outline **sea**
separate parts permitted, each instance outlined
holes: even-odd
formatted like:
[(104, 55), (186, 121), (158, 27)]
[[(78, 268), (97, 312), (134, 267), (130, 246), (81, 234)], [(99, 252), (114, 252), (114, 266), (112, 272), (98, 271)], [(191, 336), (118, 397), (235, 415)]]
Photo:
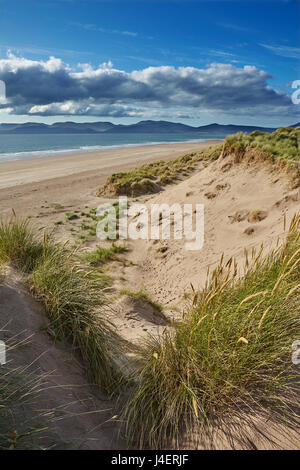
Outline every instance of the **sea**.
[(119, 148), (133, 147), (143, 145), (151, 145), (184, 142), (204, 142), (211, 139), (223, 139), (225, 136), (211, 135), (201, 133), (201, 137), (193, 134), (187, 133), (165, 134), (161, 133), (141, 134), (121, 134), (121, 135), (105, 133), (106, 134), (21, 134), (13, 135), (0, 133), (0, 162), (5, 161), (20, 160), (30, 158), (37, 158), (78, 153), (82, 153)]

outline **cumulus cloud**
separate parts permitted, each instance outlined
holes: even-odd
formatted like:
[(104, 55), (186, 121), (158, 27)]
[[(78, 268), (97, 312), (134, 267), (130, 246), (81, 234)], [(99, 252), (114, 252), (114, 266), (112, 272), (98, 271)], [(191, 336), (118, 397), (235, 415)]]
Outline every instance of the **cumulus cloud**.
[(94, 102), (94, 100), (91, 99), (87, 100), (82, 100), (77, 102), (70, 100), (63, 103), (54, 103), (43, 105), (35, 105), (30, 108), (28, 112), (31, 115), (38, 115), (57, 116), (61, 115), (88, 116), (126, 117), (138, 117), (144, 115), (144, 109), (135, 107), (117, 104), (99, 104)]
[(290, 97), (283, 92), (275, 90), (267, 82), (272, 78), (268, 73), (253, 66), (238, 67), (230, 64), (212, 63), (204, 68), (163, 66), (151, 67), (130, 72), (116, 69), (111, 62), (101, 64), (95, 68), (88, 64), (79, 64), (74, 70), (60, 59), (52, 57), (45, 61), (28, 60), (9, 53), (8, 58), (0, 60), (0, 79), (6, 83), (7, 97), (7, 106), (16, 114), (45, 115), (85, 115), (121, 117), (130, 116), (144, 116), (151, 109), (171, 110), (175, 113), (185, 115), (201, 112), (220, 112), (228, 114), (246, 114), (261, 113), (266, 115), (277, 112), (283, 115), (293, 114), (295, 106), (291, 104)]

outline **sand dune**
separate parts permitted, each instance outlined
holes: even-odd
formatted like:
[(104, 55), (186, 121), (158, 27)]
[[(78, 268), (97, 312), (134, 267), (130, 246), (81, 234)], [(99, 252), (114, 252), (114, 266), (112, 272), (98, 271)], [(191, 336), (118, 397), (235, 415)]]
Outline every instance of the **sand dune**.
[[(277, 238), (284, 236), (284, 212), (286, 215), (287, 227), (294, 214), (300, 211), (300, 196), (299, 189), (289, 191), (286, 174), (271, 174), (269, 166), (258, 164), (247, 167), (240, 163), (227, 167), (224, 166), (231, 162), (229, 157), (226, 161), (218, 160), (179, 184), (170, 186), (165, 190), (147, 199), (146, 204), (150, 208), (151, 204), (184, 204), (204, 204), (205, 219), (204, 244), (202, 250), (190, 251), (185, 250), (186, 239), (178, 240), (139, 240), (130, 242), (131, 253), (130, 258), (138, 267), (128, 267), (125, 274), (129, 284), (137, 286), (146, 286), (156, 300), (167, 306), (178, 306), (186, 293), (191, 292), (191, 283), (196, 290), (204, 286), (208, 266), (215, 267), (223, 252), (226, 260), (233, 256), (239, 261), (243, 261), (245, 248), (249, 251), (263, 243), (266, 254), (277, 242)], [(259, 222), (248, 222), (249, 216), (255, 210), (263, 210), (266, 217)], [(250, 228), (250, 235), (244, 232)], [(240, 262), (240, 274), (242, 274), (242, 266)]]
[[(139, 198), (149, 209), (152, 204), (204, 204), (205, 214), (205, 236), (203, 249), (196, 251), (186, 251), (185, 240), (144, 240), (126, 241), (129, 251), (121, 257), (123, 264), (117, 261), (111, 262), (108, 271), (114, 278), (113, 286), (106, 291), (112, 294), (113, 309), (108, 309), (108, 314), (122, 336), (131, 343), (139, 343), (150, 333), (156, 334), (168, 325), (151, 306), (125, 295), (117, 297), (121, 289), (146, 290), (153, 300), (161, 304), (167, 317), (180, 316), (185, 306), (190, 304), (192, 289), (201, 289), (205, 283), (207, 267), (215, 267), (223, 253), (226, 260), (233, 256), (238, 260), (239, 274), (243, 272), (244, 251), (259, 247), (263, 243), (265, 254), (285, 235), (289, 222), (295, 213), (300, 211), (300, 189), (288, 190), (288, 175), (272, 171), (267, 163), (238, 164), (229, 156), (198, 168), (191, 176), (176, 184), (166, 186), (164, 190), (156, 194)], [(67, 209), (80, 211), (97, 207), (100, 200), (94, 195), (109, 173), (113, 170), (132, 167), (139, 163), (156, 159), (167, 159), (192, 150), (202, 148), (208, 144), (171, 144), (165, 146), (125, 149), (84, 156), (62, 157), (0, 164), (1, 177), (0, 204), (0, 215), (8, 215), (13, 207), (21, 215), (34, 215), (36, 223), (44, 227), (53, 227)], [(37, 305), (31, 302), (18, 283), (0, 287), (3, 312), (7, 312), (12, 318), (17, 310), (24, 310), (29, 319), (20, 323), (14, 331), (26, 329), (33, 334), (33, 351), (36, 356), (46, 351), (51, 351), (48, 359), (38, 358), (38, 366), (46, 372), (56, 370), (55, 377), (49, 381), (61, 387), (66, 387), (67, 382), (77, 385), (70, 392), (70, 398), (77, 386), (83, 387), (97, 406), (101, 406), (101, 400), (95, 399), (84, 376), (76, 368), (66, 369), (65, 362), (59, 364), (61, 358), (71, 353), (66, 345), (54, 347), (39, 329), (45, 320)], [(110, 448), (124, 443), (112, 443), (114, 425), (92, 434), (93, 441), (86, 440), (82, 448)], [(92, 429), (98, 419), (74, 418), (75, 427), (72, 431), (74, 439)], [(56, 226), (54, 233), (59, 238), (73, 237), (70, 230), (79, 228), (80, 220), (72, 225)], [(297, 444), (291, 444), (281, 439), (280, 433), (285, 432), (267, 427), (280, 448), (297, 448)], [(268, 439), (262, 440), (251, 435), (250, 448), (272, 448), (273, 444)], [(54, 425), (52, 430), (61, 446), (65, 446), (62, 433), (68, 431), (68, 426), (63, 424), (61, 428)], [(221, 433), (215, 443), (217, 448), (230, 448), (229, 440)], [(54, 406), (65, 403), (64, 394), (51, 397)], [(106, 403), (104, 417), (109, 419), (115, 413), (106, 409), (114, 404)], [(257, 220), (250, 215), (257, 210), (262, 211), (261, 220)], [(81, 396), (75, 407), (75, 412), (82, 412)], [(87, 249), (92, 249), (99, 243), (97, 239), (87, 244)], [(62, 205), (62, 211), (51, 209), (56, 202)], [(192, 448), (193, 444), (183, 442), (182, 448)], [(198, 448), (204, 448), (206, 444), (202, 443)], [(284, 227), (284, 213), (287, 221)], [(265, 423), (258, 423), (264, 429)]]

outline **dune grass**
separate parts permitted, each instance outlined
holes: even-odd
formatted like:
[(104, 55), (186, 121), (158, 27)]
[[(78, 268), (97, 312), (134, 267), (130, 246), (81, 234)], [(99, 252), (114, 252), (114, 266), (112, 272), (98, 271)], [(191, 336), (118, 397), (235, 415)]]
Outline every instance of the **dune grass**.
[(12, 263), (14, 267), (21, 269), (26, 272), (32, 270), (35, 264), (42, 254), (44, 250), (45, 240), (41, 240), (37, 232), (29, 223), (29, 219), (16, 221), (17, 220), (14, 214), (8, 222), (0, 221), (0, 263)]
[[(200, 161), (212, 161), (216, 159), (220, 156), (222, 150), (229, 153), (236, 153), (241, 159), (248, 146), (261, 151), (261, 158), (287, 165), (297, 170), (300, 159), (300, 127), (294, 128), (287, 127), (281, 128), (270, 134), (258, 131), (248, 134), (240, 132), (236, 134), (226, 137), (224, 148), (222, 143), (209, 147), (208, 149), (183, 155), (168, 161), (160, 160), (145, 164), (130, 171), (115, 173), (110, 176), (103, 187), (99, 189), (98, 196), (116, 196), (121, 195), (136, 196), (153, 193), (157, 191), (166, 185), (176, 181), (181, 176), (188, 176), (194, 169), (196, 164)], [(299, 170), (294, 177), (300, 185), (299, 175)]]
[(98, 246), (95, 251), (89, 252), (84, 254), (84, 259), (93, 266), (97, 266), (106, 262), (110, 260), (116, 260), (118, 259), (116, 255), (119, 254), (123, 253), (127, 251), (127, 248), (123, 245), (117, 245), (113, 242), (109, 248)]
[(224, 427), (229, 423), (227, 431), (229, 436), (230, 425), (236, 419), (239, 424), (236, 428), (242, 439), (253, 414), (257, 413), (262, 417), (272, 418), (273, 423), (291, 423), (296, 420), (294, 408), (300, 396), (293, 389), (297, 374), (291, 360), (291, 344), (300, 337), (300, 284), (300, 217), (296, 216), (293, 220), (285, 245), (262, 259), (262, 249), (257, 253), (245, 254), (245, 276), (238, 279), (236, 263), (231, 259), (225, 264), (222, 258), (204, 290), (195, 296), (193, 306), (188, 314), (170, 330), (159, 337), (150, 337), (142, 346), (137, 359), (136, 385), (123, 413), (128, 441), (137, 447), (158, 449), (172, 446), (179, 447), (183, 437), (197, 436), (201, 440), (203, 436), (208, 437), (212, 428)]
[(234, 159), (236, 163), (243, 161), (267, 161), (281, 169), (285, 169), (290, 180), (289, 189), (294, 189), (300, 187), (300, 127), (294, 128), (286, 127), (278, 129), (272, 134), (255, 131), (250, 134), (241, 133), (226, 137), (222, 154), (224, 158), (229, 154), (234, 155)]
[[(35, 388), (36, 380), (32, 384), (26, 383), (25, 377), (27, 376), (19, 371), (4, 371), (2, 366), (0, 370), (0, 450), (30, 449), (39, 447), (31, 441), (37, 442), (42, 429), (38, 426), (34, 426), (35, 423), (22, 423), (18, 422), (18, 431), (15, 429), (16, 425), (12, 422), (19, 413), (19, 409), (28, 403), (28, 399), (33, 396), (32, 387)], [(37, 422), (39, 417), (37, 416)]]
[(52, 328), (58, 336), (63, 336), (70, 341), (83, 358), (91, 381), (110, 394), (117, 393), (124, 378), (119, 366), (122, 347), (122, 342), (114, 328), (102, 313), (105, 297), (102, 290), (103, 284), (102, 274), (79, 262), (75, 253), (69, 251), (65, 245), (56, 244), (47, 234), (41, 241), (34, 228), (29, 225), (27, 221), (18, 220), (14, 215), (9, 222), (1, 222), (0, 229), (0, 262), (12, 265), (27, 274), (27, 282), (33, 296), (44, 304)]
[(37, 411), (29, 418), (24, 415), (24, 410), (29, 406), (34, 406), (40, 391), (42, 377), (31, 372), (25, 367), (14, 369), (7, 366), (0, 366), (0, 450), (36, 450), (45, 448), (44, 441), (47, 431), (47, 420), (49, 420), (49, 412)]
[(104, 187), (100, 188), (98, 195), (121, 195), (136, 196), (155, 192), (160, 187), (173, 182), (177, 180), (180, 175), (187, 174), (192, 171), (195, 164), (200, 161), (212, 160), (217, 159), (223, 146), (218, 144), (210, 147), (205, 150), (191, 153), (180, 156), (169, 161), (158, 160), (141, 166), (129, 171), (116, 173), (112, 174), (107, 180)]
[(265, 132), (255, 131), (249, 134), (240, 132), (234, 135), (226, 137), (225, 141), (225, 145), (232, 146), (233, 149), (239, 147), (245, 147), (250, 146), (261, 150), (290, 164), (300, 161), (300, 127), (295, 128), (289, 127), (284, 127), (277, 130), (270, 134)]
[(144, 289), (140, 289), (137, 291), (133, 291), (129, 289), (123, 289), (120, 291), (120, 295), (125, 295), (134, 299), (141, 300), (141, 301), (150, 305), (156, 310), (162, 314), (163, 314), (163, 307), (160, 303), (154, 301), (150, 296)]
[(67, 338), (80, 352), (85, 363), (92, 382), (102, 387), (105, 391), (110, 393), (116, 391), (122, 376), (116, 364), (120, 353), (121, 340), (114, 331), (111, 324), (101, 314), (101, 307), (105, 301), (104, 295), (99, 285), (97, 272), (88, 272), (79, 265), (77, 267), (69, 253), (58, 247), (50, 256), (46, 252), (30, 276), (31, 291), (36, 298), (44, 303), (52, 327), (57, 333)]
[[(43, 448), (43, 441), (45, 437), (46, 427), (46, 412), (37, 410), (29, 416), (28, 409), (29, 406), (35, 407), (35, 402), (41, 390), (41, 384), (44, 378), (42, 374), (34, 372), (31, 363), (24, 366), (13, 367), (14, 361), (8, 360), (17, 348), (27, 346), (30, 339), (16, 335), (12, 338), (6, 339), (6, 352), (7, 364), (0, 364), (0, 450), (11, 450), (26, 449), (30, 450)], [(5, 335), (8, 324), (1, 323), (0, 330), (0, 336)], [(0, 278), (0, 289), (2, 283)]]
[(242, 162), (249, 163), (256, 161), (267, 162), (271, 163), (274, 168), (286, 170), (289, 180), (289, 189), (297, 189), (300, 185), (300, 127), (295, 128), (289, 127), (283, 127), (271, 133), (256, 131), (249, 134), (240, 132), (234, 135), (226, 136), (222, 153), (223, 158), (229, 155), (234, 156), (234, 162), (238, 163)]

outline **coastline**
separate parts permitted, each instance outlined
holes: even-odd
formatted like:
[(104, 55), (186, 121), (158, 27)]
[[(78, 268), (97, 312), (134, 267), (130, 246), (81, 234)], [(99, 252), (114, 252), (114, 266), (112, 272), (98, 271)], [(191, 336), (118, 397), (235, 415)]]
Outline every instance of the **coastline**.
[(180, 140), (181, 141), (174, 140), (141, 142), (104, 145), (87, 145), (73, 148), (51, 149), (52, 148), (28, 151), (30, 150), (22, 151), (0, 153), (0, 163), (37, 158), (51, 158), (57, 156), (68, 156), (72, 155), (93, 153), (125, 148), (128, 149), (138, 147), (144, 147), (161, 145), (178, 144), (201, 143), (205, 143), (213, 140), (222, 142), (223, 138), (194, 138), (196, 139)]
[(220, 142), (219, 140), (211, 140), (205, 142), (179, 143), (137, 146), (92, 152), (41, 158), (37, 158), (0, 162), (0, 215), (9, 215), (12, 209), (23, 216), (27, 216), (39, 210), (43, 204), (60, 203), (70, 207), (79, 204), (87, 204), (92, 200), (97, 204), (100, 200), (95, 196), (96, 192), (110, 174), (132, 168), (156, 160), (169, 160), (185, 153), (199, 150)]

